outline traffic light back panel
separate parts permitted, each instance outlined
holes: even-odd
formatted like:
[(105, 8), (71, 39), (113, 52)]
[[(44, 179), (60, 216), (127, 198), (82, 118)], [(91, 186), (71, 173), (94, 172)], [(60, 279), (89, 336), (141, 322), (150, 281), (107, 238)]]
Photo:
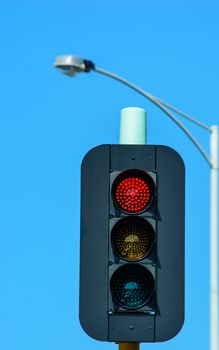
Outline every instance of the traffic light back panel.
[(184, 269), (185, 173), (183, 160), (176, 151), (166, 146), (154, 145), (100, 145), (90, 150), (83, 159), (81, 173), (81, 235), (80, 258), (80, 302), (79, 313), (81, 325), (87, 334), (95, 339), (114, 342), (159, 342), (171, 339), (181, 330), (184, 320)]

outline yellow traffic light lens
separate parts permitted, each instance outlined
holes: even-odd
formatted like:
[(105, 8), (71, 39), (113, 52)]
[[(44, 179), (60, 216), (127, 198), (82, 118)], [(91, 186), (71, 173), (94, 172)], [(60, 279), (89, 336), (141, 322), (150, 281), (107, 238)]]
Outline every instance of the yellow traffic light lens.
[(120, 267), (116, 270), (112, 276), (110, 285), (113, 299), (118, 305), (124, 308), (131, 309), (135, 309), (140, 308), (147, 304), (151, 297), (154, 289), (154, 279), (151, 273), (148, 269), (141, 265), (137, 264), (127, 264)]
[(115, 225), (112, 230), (111, 239), (114, 250), (119, 256), (121, 258), (125, 260), (134, 261), (142, 259), (148, 255), (151, 250), (153, 243), (153, 229), (149, 222), (144, 219), (140, 217), (135, 217), (131, 216), (120, 219)]

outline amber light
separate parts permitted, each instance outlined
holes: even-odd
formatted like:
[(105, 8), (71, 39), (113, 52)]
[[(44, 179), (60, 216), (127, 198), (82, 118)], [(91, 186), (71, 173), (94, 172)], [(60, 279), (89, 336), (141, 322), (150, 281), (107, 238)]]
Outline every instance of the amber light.
[(154, 231), (152, 227), (149, 222), (144, 219), (140, 217), (132, 216), (131, 216), (120, 219), (114, 226), (112, 230), (111, 236), (111, 240), (113, 248), (116, 254), (121, 258), (125, 260), (131, 261), (135, 261), (140, 260), (147, 256), (150, 252), (153, 245)]
[(113, 185), (113, 194), (114, 200), (117, 206), (123, 211), (127, 213), (138, 213), (144, 211), (150, 204), (152, 200), (154, 193), (154, 184), (153, 180), (150, 175), (140, 170), (130, 169), (120, 174), (116, 179)]

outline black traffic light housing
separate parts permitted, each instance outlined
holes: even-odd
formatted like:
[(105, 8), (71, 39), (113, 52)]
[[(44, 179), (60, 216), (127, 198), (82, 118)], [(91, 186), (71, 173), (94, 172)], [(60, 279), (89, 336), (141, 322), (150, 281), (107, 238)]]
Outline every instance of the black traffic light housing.
[(85, 156), (82, 163), (81, 186), (81, 238), (80, 261), (80, 321), (83, 328), (88, 335), (99, 340), (117, 342), (125, 341), (129, 342), (158, 342), (170, 339), (180, 331), (184, 320), (184, 204), (185, 182), (184, 164), (178, 153), (169, 147), (153, 145), (101, 145), (90, 150)]

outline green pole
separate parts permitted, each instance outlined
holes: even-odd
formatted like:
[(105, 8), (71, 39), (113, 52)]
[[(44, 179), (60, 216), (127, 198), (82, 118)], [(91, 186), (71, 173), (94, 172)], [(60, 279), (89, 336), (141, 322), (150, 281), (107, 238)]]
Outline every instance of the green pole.
[(135, 107), (128, 107), (121, 110), (120, 125), (120, 144), (146, 144), (146, 113), (144, 109), (143, 108)]

